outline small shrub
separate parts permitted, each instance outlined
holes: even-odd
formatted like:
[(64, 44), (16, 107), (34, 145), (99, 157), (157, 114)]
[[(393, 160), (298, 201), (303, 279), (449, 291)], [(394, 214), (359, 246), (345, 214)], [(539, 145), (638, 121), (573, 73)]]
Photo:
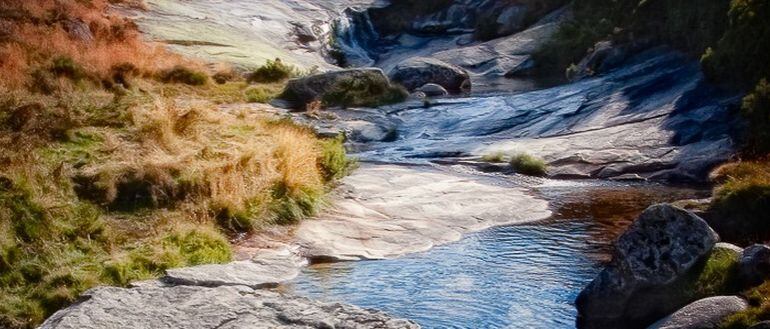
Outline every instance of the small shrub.
[(232, 70), (228, 70), (226, 71), (222, 71), (215, 73), (212, 77), (213, 80), (218, 84), (224, 84), (230, 81), (236, 80), (237, 79), (237, 75)]
[(189, 68), (179, 65), (178, 65), (168, 70), (162, 71), (159, 74), (159, 80), (165, 83), (179, 83), (196, 86), (203, 85), (207, 83), (208, 77), (205, 73), (193, 70)]
[(84, 79), (86, 76), (85, 72), (81, 66), (76, 63), (72, 58), (68, 57), (56, 57), (53, 61), (50, 71), (57, 76), (62, 77), (66, 77), (74, 81), (78, 81)]
[(408, 98), (408, 93), (403, 87), (391, 85), (389, 81), (383, 76), (376, 74), (369, 74), (358, 77), (349, 77), (338, 80), (321, 98), (324, 106), (329, 107), (335, 106), (348, 107), (361, 106), (374, 107), (401, 102)]
[(297, 71), (295, 67), (290, 65), (285, 64), (278, 58), (274, 60), (268, 60), (266, 64), (258, 68), (248, 75), (247, 80), (250, 83), (270, 83), (284, 81), (297, 74)]
[(545, 176), (547, 172), (547, 167), (546, 162), (542, 160), (528, 154), (520, 153), (521, 154), (514, 155), (510, 161), (511, 167), (518, 173), (526, 175), (535, 176)]
[(500, 163), (504, 162), (505, 154), (502, 152), (497, 152), (493, 153), (487, 154), (481, 157), (482, 161), (486, 162), (495, 163)]
[(762, 79), (756, 86), (752, 93), (751, 93), (744, 98), (741, 110), (742, 115), (746, 118), (749, 123), (749, 128), (747, 140), (747, 149), (748, 153), (761, 156), (770, 153), (770, 84), (766, 79)]

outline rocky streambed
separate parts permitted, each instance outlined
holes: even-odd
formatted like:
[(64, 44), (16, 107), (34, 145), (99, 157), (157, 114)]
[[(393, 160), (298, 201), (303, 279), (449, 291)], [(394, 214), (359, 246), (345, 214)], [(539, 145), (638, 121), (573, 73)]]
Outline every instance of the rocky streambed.
[[(737, 121), (729, 108), (738, 98), (709, 86), (695, 62), (667, 48), (653, 48), (631, 55), (597, 76), (547, 89), (530, 79), (504, 80), (505, 76), (522, 78), (531, 66), (531, 53), (570, 13), (564, 9), (531, 7), (536, 1), (515, 5), (483, 7), (497, 2), (454, 1), (443, 11), (419, 13), (397, 33), (380, 19), (394, 13), (386, 2), (266, 1), (257, 5), (241, 1), (182, 2), (169, 0), (149, 0), (152, 10), (137, 16), (145, 32), (188, 53), (245, 64), (281, 56), (298, 65), (334, 69), (327, 61), (341, 50), (347, 61), (396, 70), (414, 69), (407, 76), (389, 75), (407, 81), (428, 82), (463, 96), (420, 99), (378, 108), (331, 109), (319, 116), (291, 112), (265, 105), (248, 106), (253, 110), (277, 112), (315, 127), (319, 134), (345, 134), (362, 165), (331, 194), (330, 206), (317, 217), (293, 227), (274, 228), (240, 242), (238, 262), (170, 270), (164, 278), (126, 288), (97, 288), (85, 294), (80, 302), (53, 315), (42, 328), (274, 328), (333, 328), (490, 327), (574, 328), (576, 296), (617, 252), (612, 245), (635, 217), (650, 204), (708, 196), (703, 190), (660, 184), (703, 183), (708, 169), (732, 156)], [(543, 158), (550, 168), (546, 179), (516, 175), (506, 166), (480, 162), (484, 154), (525, 152)], [(480, 23), (490, 19), (521, 24), (497, 24), (490, 41), (477, 40)], [(329, 37), (340, 38), (337, 48), (330, 48)], [(478, 88), (467, 95), (467, 83)]]

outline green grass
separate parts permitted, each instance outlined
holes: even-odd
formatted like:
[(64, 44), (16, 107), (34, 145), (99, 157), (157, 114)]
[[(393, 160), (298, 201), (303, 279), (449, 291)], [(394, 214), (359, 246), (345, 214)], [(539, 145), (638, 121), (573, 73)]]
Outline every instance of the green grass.
[(485, 162), (494, 163), (501, 163), (505, 161), (505, 153), (501, 152), (496, 152), (488, 154), (482, 156), (481, 160)]
[(702, 270), (695, 281), (693, 289), (697, 295), (702, 297), (720, 295), (734, 293), (737, 289), (737, 265), (740, 256), (737, 252), (721, 249), (716, 249), (709, 256)]
[(524, 153), (513, 155), (509, 163), (514, 170), (514, 171), (521, 174), (532, 176), (545, 176), (547, 173), (547, 165), (544, 160), (540, 159), (528, 154)]
[(284, 81), (299, 74), (297, 68), (291, 65), (283, 63), (279, 58), (274, 60), (268, 60), (266, 64), (257, 68), (247, 76), (247, 81), (251, 83), (271, 83)]
[(246, 102), (253, 103), (268, 103), (277, 97), (281, 93), (282, 87), (277, 85), (259, 85), (250, 87), (244, 91), (244, 95)]
[(328, 182), (336, 180), (348, 175), (351, 170), (355, 167), (356, 161), (348, 157), (344, 145), (344, 138), (338, 138), (326, 139), (320, 141), (321, 155), (319, 158), (318, 164), (324, 179)]

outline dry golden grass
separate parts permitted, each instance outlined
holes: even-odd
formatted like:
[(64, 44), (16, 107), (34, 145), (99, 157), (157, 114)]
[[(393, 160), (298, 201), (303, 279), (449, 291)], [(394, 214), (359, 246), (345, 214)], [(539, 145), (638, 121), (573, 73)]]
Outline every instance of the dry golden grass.
[[(57, 57), (68, 57), (82, 67), (89, 76), (96, 80), (109, 79), (113, 68), (121, 64), (130, 63), (142, 72), (148, 74), (182, 63), (193, 66), (197, 65), (165, 50), (162, 46), (143, 42), (136, 26), (131, 20), (106, 13), (107, 2), (100, 0), (83, 1), (71, 0), (52, 0), (18, 1), (6, 0), (0, 2), (0, 11), (10, 18), (0, 25), (0, 75), (4, 77), (0, 82), (0, 86), (15, 89), (35, 83), (31, 78), (31, 70), (49, 65), (50, 61)], [(66, 31), (70, 22), (81, 22), (93, 36), (93, 40), (83, 40)]]

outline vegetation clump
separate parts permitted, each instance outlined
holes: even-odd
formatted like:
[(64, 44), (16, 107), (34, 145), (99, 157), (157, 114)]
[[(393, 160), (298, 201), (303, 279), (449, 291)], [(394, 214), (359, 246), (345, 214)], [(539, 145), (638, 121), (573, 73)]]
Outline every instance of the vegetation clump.
[(481, 160), (485, 162), (496, 163), (501, 163), (505, 161), (505, 153), (501, 152), (496, 152), (492, 153), (486, 154), (482, 156)]
[[(271, 114), (244, 108), (222, 111), (215, 104), (246, 101), (248, 88), (263, 88), (268, 93), (278, 93), (280, 83), (251, 86), (236, 78), (220, 84), (207, 84), (208, 75), (195, 69), (201, 66), (143, 42), (132, 23), (107, 11), (107, 0), (0, 1), (0, 12), (19, 13), (0, 28), (14, 37), (0, 39), (0, 149), (0, 294), (0, 328), (34, 328), (48, 316), (74, 302), (83, 291), (98, 285), (126, 285), (133, 281), (156, 278), (169, 268), (231, 261), (232, 252), (228, 236), (229, 232), (253, 230), (274, 223), (291, 223), (313, 214), (321, 206), (328, 183), (340, 177), (348, 165), (342, 144), (318, 139), (309, 128), (278, 120)], [(89, 42), (74, 38), (58, 23), (63, 20), (84, 20), (94, 38)]]
[(196, 71), (185, 66), (177, 65), (170, 69), (161, 71), (158, 76), (160, 81), (167, 83), (181, 83), (194, 86), (198, 86), (206, 84), (208, 80), (208, 76), (205, 72)]
[(511, 157), (510, 164), (514, 171), (521, 174), (532, 176), (545, 176), (547, 173), (547, 165), (544, 160), (540, 159), (528, 154), (524, 153), (519, 153)]
[(321, 101), (325, 107), (341, 106), (342, 107), (355, 107), (359, 106), (370, 107), (374, 107), (401, 102), (405, 100), (408, 96), (408, 92), (403, 87), (391, 84), (386, 77), (378, 74), (367, 74), (355, 77), (347, 77), (339, 79), (321, 96)]
[(715, 189), (711, 209), (714, 218), (710, 224), (727, 240), (743, 243), (754, 241), (763, 241), (770, 237), (770, 222), (765, 214), (770, 214), (770, 167), (766, 161), (746, 161), (724, 165), (718, 169), (711, 175), (719, 184)]
[(283, 63), (280, 58), (273, 60), (268, 60), (265, 65), (259, 67), (249, 74), (246, 80), (251, 83), (271, 83), (284, 81), (299, 74), (297, 68), (291, 65)]

